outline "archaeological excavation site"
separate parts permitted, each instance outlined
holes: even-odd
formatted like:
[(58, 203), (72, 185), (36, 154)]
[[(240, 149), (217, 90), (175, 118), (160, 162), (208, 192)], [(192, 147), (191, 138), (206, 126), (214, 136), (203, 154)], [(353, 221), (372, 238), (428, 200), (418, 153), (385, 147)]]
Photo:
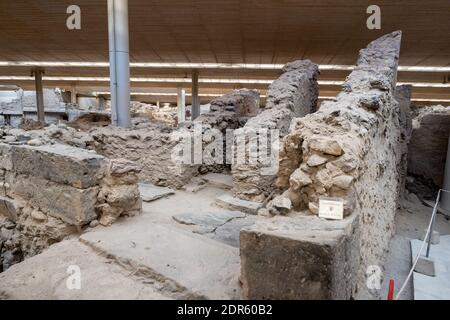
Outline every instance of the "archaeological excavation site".
[(0, 300), (259, 300), (450, 300), (450, 2), (443, 0), (417, 1), (271, 1), (235, 0), (229, 1), (115, 0), (39, 1), (0, 1), (0, 202)]

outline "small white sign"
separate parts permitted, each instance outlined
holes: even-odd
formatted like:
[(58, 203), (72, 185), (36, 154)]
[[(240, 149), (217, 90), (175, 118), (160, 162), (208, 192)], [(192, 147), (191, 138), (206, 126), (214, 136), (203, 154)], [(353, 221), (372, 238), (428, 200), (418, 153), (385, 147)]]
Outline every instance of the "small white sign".
[(319, 217), (327, 219), (338, 220), (342, 220), (344, 217), (343, 213), (344, 211), (344, 203), (343, 199), (337, 198), (326, 198), (324, 197), (319, 199)]

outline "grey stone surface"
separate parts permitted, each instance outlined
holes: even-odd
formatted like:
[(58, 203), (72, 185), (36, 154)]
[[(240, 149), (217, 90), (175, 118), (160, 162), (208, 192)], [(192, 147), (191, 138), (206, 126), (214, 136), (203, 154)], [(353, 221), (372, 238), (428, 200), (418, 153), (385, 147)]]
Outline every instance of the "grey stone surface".
[(152, 184), (146, 183), (139, 183), (139, 189), (141, 196), (142, 200), (146, 202), (150, 202), (170, 195), (174, 194), (174, 190), (170, 188), (166, 187), (162, 187), (156, 186)]
[(218, 211), (220, 212), (197, 213), (186, 213), (174, 215), (173, 219), (179, 223), (187, 225), (193, 225), (197, 227), (193, 231), (201, 234), (213, 232), (219, 227), (234, 219), (239, 218), (244, 218), (245, 214), (241, 212), (235, 211)]
[(262, 203), (259, 203), (251, 201), (243, 200), (232, 196), (232, 195), (228, 194), (224, 194), (217, 197), (216, 200), (217, 205), (218, 205), (224, 208), (232, 210), (236, 210), (251, 214), (256, 215), (258, 211), (262, 206)]
[(235, 248), (225, 245), (202, 236), (187, 232), (177, 228), (155, 224), (140, 218), (137, 222), (132, 220), (122, 224), (116, 224), (107, 229), (103, 228), (86, 233), (81, 236), (81, 241), (104, 255), (108, 255), (112, 259), (127, 266), (131, 271), (140, 270), (162, 281), (173, 281), (173, 291), (183, 294), (185, 298), (236, 299), (240, 296), (238, 280), (239, 270), (239, 251)]
[(353, 217), (339, 221), (332, 222), (309, 216), (292, 218), (278, 216), (274, 218), (259, 220), (255, 225), (242, 229), (240, 237), (241, 267), (241, 277), (244, 299), (350, 299), (352, 295), (352, 287), (356, 278), (356, 272), (359, 266), (359, 255), (358, 220)]
[(224, 243), (233, 247), (239, 247), (240, 241), (239, 242), (240, 236), (240, 231), (244, 228), (251, 226), (256, 222), (257, 216), (252, 215), (248, 215), (247, 217), (234, 219), (215, 229), (215, 231), (211, 233), (205, 234), (205, 236), (220, 242)]
[(214, 173), (209, 173), (200, 177), (205, 180), (208, 184), (221, 188), (226, 189), (231, 189), (233, 186), (233, 181), (232, 176), (228, 174)]

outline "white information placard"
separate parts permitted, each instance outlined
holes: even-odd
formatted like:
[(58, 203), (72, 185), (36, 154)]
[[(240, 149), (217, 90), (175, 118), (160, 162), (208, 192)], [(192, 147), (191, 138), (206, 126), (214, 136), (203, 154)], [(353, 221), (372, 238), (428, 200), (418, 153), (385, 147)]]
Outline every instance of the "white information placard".
[(323, 197), (319, 199), (319, 217), (327, 219), (336, 220), (342, 220), (344, 217), (343, 212), (344, 214), (344, 200), (340, 198), (329, 198)]

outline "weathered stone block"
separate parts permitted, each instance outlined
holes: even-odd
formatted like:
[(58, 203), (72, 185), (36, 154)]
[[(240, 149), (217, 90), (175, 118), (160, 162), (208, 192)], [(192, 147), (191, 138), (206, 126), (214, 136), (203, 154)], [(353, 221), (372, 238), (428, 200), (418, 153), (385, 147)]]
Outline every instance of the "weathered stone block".
[(9, 220), (16, 221), (18, 216), (17, 213), (17, 209), (13, 199), (6, 197), (0, 196), (0, 215), (2, 215), (8, 218)]
[(279, 217), (259, 221), (253, 226), (243, 229), (240, 235), (241, 277), (244, 298), (253, 299), (349, 299), (352, 295), (352, 288), (359, 262), (358, 220), (353, 216), (338, 222), (329, 222), (316, 217), (306, 216), (297, 218)]
[(83, 225), (96, 218), (94, 207), (97, 201), (98, 187), (93, 187), (85, 189), (81, 189), (66, 185), (60, 184), (38, 177), (21, 175), (7, 174), (6, 180), (11, 185), (11, 189), (8, 195), (12, 198), (19, 197), (28, 202), (28, 205), (38, 208), (45, 213), (58, 218), (69, 224), (76, 225)]
[(16, 173), (38, 177), (62, 184), (68, 184), (77, 188), (86, 188), (98, 185), (100, 180), (103, 178), (108, 161), (102, 156), (90, 152), (86, 150), (60, 144), (46, 145), (37, 147), (25, 146), (12, 146), (9, 148), (13, 165), (13, 169)]
[(11, 148), (12, 150), (12, 146), (8, 144), (1, 143), (0, 146), (0, 169), (8, 170), (12, 170), (13, 166)]
[(259, 91), (256, 90), (240, 89), (224, 95), (211, 101), (211, 112), (222, 111), (230, 111), (235, 112), (238, 117), (248, 117), (257, 115), (259, 111), (260, 95)]
[(262, 203), (244, 200), (234, 197), (228, 194), (224, 194), (219, 196), (216, 198), (216, 204), (224, 208), (231, 210), (235, 210), (247, 213), (256, 215), (258, 211), (262, 206)]

